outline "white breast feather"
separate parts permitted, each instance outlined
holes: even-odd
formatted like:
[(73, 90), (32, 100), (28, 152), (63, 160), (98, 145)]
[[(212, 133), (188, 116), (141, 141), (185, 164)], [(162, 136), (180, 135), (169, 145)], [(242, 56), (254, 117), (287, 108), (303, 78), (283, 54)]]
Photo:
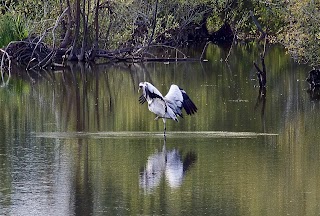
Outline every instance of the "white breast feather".
[(148, 107), (150, 111), (154, 113), (158, 116), (160, 117), (164, 117), (165, 115), (165, 106), (166, 106), (164, 101), (158, 98), (153, 99), (149, 104), (149, 100), (148, 103)]

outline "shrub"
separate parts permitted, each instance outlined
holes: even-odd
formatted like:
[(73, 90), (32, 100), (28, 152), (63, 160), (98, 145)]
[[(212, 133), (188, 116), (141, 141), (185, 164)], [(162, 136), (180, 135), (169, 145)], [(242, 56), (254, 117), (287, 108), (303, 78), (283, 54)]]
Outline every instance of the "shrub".
[(5, 46), (12, 41), (21, 40), (27, 37), (28, 35), (28, 31), (27, 31), (25, 22), (20, 15), (17, 14), (13, 12), (7, 12), (5, 15), (1, 16), (0, 21), (0, 47), (4, 47)]
[(288, 4), (286, 12), (286, 20), (287, 24), (284, 28), (284, 31), (279, 35), (279, 39), (286, 47), (289, 53), (298, 61), (312, 65), (320, 65), (320, 4), (318, 1), (303, 1), (293, 0)]

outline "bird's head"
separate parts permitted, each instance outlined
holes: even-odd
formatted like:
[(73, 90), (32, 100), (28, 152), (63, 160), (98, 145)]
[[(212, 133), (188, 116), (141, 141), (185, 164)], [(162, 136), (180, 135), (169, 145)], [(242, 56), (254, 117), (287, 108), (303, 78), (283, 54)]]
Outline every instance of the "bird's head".
[(140, 82), (139, 85), (138, 93), (140, 90), (141, 88), (143, 92), (143, 90), (146, 86), (147, 85), (146, 82)]

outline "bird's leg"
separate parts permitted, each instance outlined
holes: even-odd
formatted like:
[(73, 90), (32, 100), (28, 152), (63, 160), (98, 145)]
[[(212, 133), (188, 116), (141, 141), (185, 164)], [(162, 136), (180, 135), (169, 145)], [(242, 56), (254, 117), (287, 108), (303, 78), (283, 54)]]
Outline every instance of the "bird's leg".
[(167, 119), (163, 118), (164, 128), (164, 137), (166, 137), (166, 120)]
[(159, 116), (155, 116), (157, 117), (153, 120), (158, 120), (159, 118)]

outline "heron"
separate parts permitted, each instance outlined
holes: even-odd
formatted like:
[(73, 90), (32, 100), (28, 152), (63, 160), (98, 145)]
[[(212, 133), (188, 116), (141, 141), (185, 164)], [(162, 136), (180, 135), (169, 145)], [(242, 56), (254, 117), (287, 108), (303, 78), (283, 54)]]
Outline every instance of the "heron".
[(149, 111), (150, 111), (156, 114), (155, 120), (162, 118), (164, 125), (164, 136), (166, 136), (166, 120), (171, 119), (178, 122), (178, 117), (183, 118), (182, 109), (184, 109), (189, 116), (196, 113), (198, 109), (184, 90), (178, 86), (174, 84), (172, 84), (166, 96), (164, 97), (157, 88), (148, 82), (139, 82), (139, 90), (142, 89), (142, 94), (139, 98), (139, 102), (143, 105), (147, 101)]

